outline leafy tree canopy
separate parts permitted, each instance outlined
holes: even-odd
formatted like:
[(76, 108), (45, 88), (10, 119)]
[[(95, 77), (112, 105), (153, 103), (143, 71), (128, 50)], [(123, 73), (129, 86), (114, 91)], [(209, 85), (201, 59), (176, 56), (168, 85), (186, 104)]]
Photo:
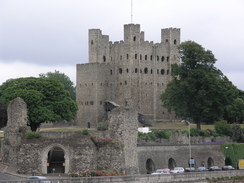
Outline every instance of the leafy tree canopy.
[(7, 105), (2, 102), (0, 102), (0, 128), (4, 128), (2, 127), (6, 126), (7, 122)]
[(45, 74), (41, 73), (40, 75), (39, 73), (39, 77), (44, 78), (49, 78), (54, 79), (59, 81), (64, 85), (64, 89), (68, 91), (70, 94), (71, 97), (75, 102), (76, 98), (76, 90), (74, 86), (74, 84), (66, 74), (65, 76), (65, 74), (55, 70), (55, 72), (48, 72)]
[(227, 120), (232, 123), (243, 123), (244, 121), (244, 94), (243, 96), (244, 92), (240, 90), (239, 91), (238, 96), (231, 104), (227, 106), (224, 116), (224, 119)]
[(225, 108), (236, 98), (237, 94), (237, 89), (228, 79), (221, 71), (214, 67), (216, 60), (214, 56), (211, 51), (205, 49), (200, 45), (191, 41), (187, 41), (180, 44), (179, 48), (181, 59), (181, 64), (177, 65), (177, 64), (172, 65), (172, 80), (169, 82), (165, 91), (161, 96), (161, 100), (163, 101), (163, 106), (167, 108), (170, 111), (174, 111), (177, 116), (183, 117), (187, 117), (192, 118), (197, 125), (197, 128), (200, 129), (200, 123), (203, 118), (220, 119), (223, 115)]
[(30, 125), (32, 131), (36, 131), (37, 128), (41, 123), (50, 121), (54, 122), (64, 120), (68, 121), (74, 119), (77, 110), (77, 106), (75, 102), (71, 98), (68, 92), (64, 88), (64, 87), (59, 81), (47, 78), (38, 78), (31, 77), (27, 78), (12, 79), (8, 80), (0, 86), (0, 100), (6, 104), (17, 97), (21, 97), (27, 104), (28, 112), (28, 125)]

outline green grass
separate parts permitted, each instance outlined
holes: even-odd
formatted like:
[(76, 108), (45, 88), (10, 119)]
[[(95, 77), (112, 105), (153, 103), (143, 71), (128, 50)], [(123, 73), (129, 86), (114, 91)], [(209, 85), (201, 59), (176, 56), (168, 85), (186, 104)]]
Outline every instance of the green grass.
[[(150, 127), (150, 128), (154, 130), (188, 130), (188, 125), (184, 124), (186, 123), (180, 122), (177, 123), (173, 122), (170, 122), (166, 123), (157, 123), (151, 124), (154, 126)], [(202, 130), (211, 129), (209, 130), (214, 130), (214, 124), (210, 125), (203, 125), (202, 123), (201, 128)], [(191, 122), (190, 127), (191, 128), (197, 128), (196, 124), (192, 124)], [(244, 124), (241, 124), (241, 128), (244, 128)]]
[[(77, 131), (81, 131), (85, 128), (75, 127), (71, 127), (73, 128), (62, 128), (48, 129), (41, 129), (41, 131), (50, 132), (68, 132)], [(89, 131), (95, 131), (95, 129), (91, 129), (93, 128), (89, 129)]]

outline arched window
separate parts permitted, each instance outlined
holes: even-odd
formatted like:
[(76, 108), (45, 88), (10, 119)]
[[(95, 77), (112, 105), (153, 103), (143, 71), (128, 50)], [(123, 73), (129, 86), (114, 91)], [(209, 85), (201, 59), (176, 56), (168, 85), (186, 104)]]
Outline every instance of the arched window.
[(207, 161), (207, 166), (208, 168), (214, 165), (214, 162), (212, 158), (210, 156)]
[(106, 56), (103, 56), (103, 62), (106, 62)]
[(159, 61), (159, 56), (157, 56), (157, 61)]
[(147, 158), (146, 165), (147, 174), (149, 174), (155, 171), (155, 166), (153, 161), (151, 161), (153, 160), (149, 158), (148, 160)]
[(162, 56), (161, 59), (162, 63), (164, 60), (164, 56)]
[(122, 68), (119, 68), (119, 73), (122, 74)]
[(168, 42), (168, 39), (166, 39), (166, 42)]
[(129, 71), (128, 67), (126, 70), (127, 74)]
[(110, 70), (110, 74), (112, 75), (112, 70)]
[(135, 67), (135, 73), (139, 72), (138, 71), (137, 67), (136, 69)]
[(148, 72), (148, 68), (145, 68), (144, 71), (145, 74), (149, 73)]
[(167, 56), (167, 63), (169, 60), (169, 56)]
[(174, 42), (175, 46), (177, 42), (175, 38)]
[(129, 54), (125, 55), (127, 56), (127, 59), (129, 59)]
[(147, 60), (147, 55), (145, 55), (145, 60)]
[(133, 40), (136, 41), (136, 36), (135, 37), (134, 35)]
[(164, 75), (164, 71), (165, 73), (164, 69), (161, 69), (161, 75)]
[(153, 70), (151, 68), (151, 74), (153, 74)]
[(172, 158), (171, 157), (168, 161), (168, 168), (170, 169), (174, 169), (176, 165), (175, 160)]
[(153, 56), (151, 54), (150, 59), (151, 60), (153, 60)]
[(137, 54), (135, 54), (135, 59), (137, 59)]
[(142, 55), (140, 55), (140, 60), (142, 60)]

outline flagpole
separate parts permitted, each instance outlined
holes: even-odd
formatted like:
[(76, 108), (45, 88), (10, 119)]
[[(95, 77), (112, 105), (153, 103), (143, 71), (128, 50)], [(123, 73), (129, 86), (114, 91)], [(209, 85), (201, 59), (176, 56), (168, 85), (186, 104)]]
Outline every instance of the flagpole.
[(131, 23), (133, 23), (133, 0), (131, 0)]

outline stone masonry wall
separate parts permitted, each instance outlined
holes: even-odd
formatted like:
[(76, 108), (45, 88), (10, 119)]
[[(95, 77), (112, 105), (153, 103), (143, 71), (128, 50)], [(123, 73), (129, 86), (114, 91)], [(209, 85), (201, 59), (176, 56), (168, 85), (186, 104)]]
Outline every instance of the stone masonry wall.
[(123, 160), (125, 164), (125, 173), (128, 174), (137, 174), (138, 172), (138, 160), (136, 146), (137, 148), (137, 131), (138, 127), (137, 114), (136, 110), (126, 107), (121, 107), (113, 109), (109, 115), (109, 126), (110, 136), (119, 141), (124, 145), (122, 151), (123, 149), (124, 158)]
[[(172, 146), (168, 145), (170, 146), (141, 146), (137, 147), (138, 153), (138, 159), (140, 171), (140, 174), (146, 174), (148, 170), (147, 169), (147, 160), (150, 159), (152, 163), (152, 171), (155, 171), (156, 169), (163, 168), (173, 168), (170, 166), (177, 167), (175, 166), (185, 167), (183, 168), (189, 167), (188, 162), (188, 160), (190, 156), (190, 152), (189, 145), (176, 145)], [(206, 167), (216, 165), (220, 167), (224, 166), (225, 158), (225, 157), (221, 151), (220, 146), (221, 145), (192, 145), (191, 148), (191, 157), (195, 159), (195, 167), (203, 166), (201, 165), (203, 161)]]

